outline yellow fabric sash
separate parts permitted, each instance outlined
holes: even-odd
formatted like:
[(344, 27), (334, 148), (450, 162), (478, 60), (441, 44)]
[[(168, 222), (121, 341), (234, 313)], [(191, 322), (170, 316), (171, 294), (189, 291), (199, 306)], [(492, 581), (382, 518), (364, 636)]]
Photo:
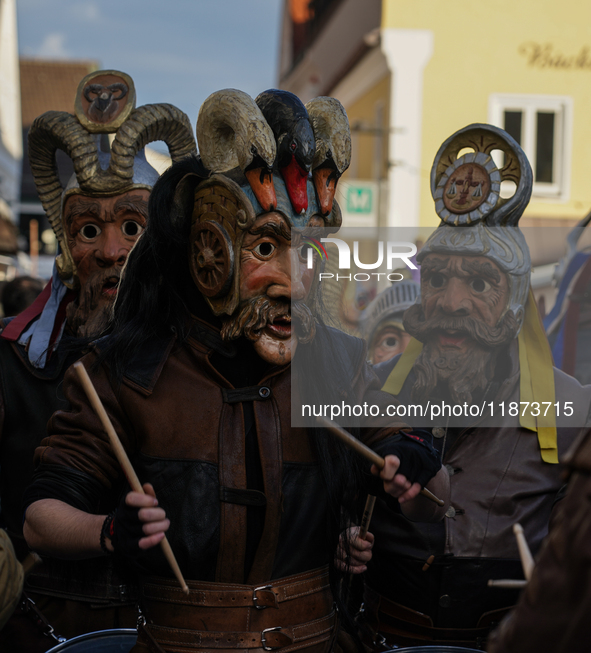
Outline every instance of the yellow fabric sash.
[[(558, 464), (556, 418), (555, 413), (555, 390), (552, 357), (550, 347), (540, 320), (533, 293), (530, 289), (525, 312), (524, 323), (518, 336), (520, 371), (520, 402), (530, 402), (527, 407), (519, 404), (520, 426), (537, 433), (542, 461), (553, 464)], [(399, 394), (415, 362), (422, 350), (423, 344), (412, 338), (397, 364), (391, 372), (382, 389), (395, 396)], [(532, 408), (531, 403), (538, 404), (540, 416), (533, 416), (531, 412), (537, 412), (536, 407)], [(552, 402), (545, 416), (547, 402)]]
[[(543, 462), (558, 464), (556, 417), (555, 410), (555, 389), (552, 356), (550, 346), (540, 320), (534, 296), (530, 288), (526, 307), (524, 323), (518, 336), (520, 371), (520, 402), (531, 402), (522, 416), (524, 406), (520, 405), (520, 425), (537, 433)], [(531, 404), (539, 404), (540, 416), (532, 416)], [(546, 414), (547, 401), (552, 403)]]
[(411, 337), (409, 342), (398, 362), (392, 370), (385, 383), (382, 390), (396, 396), (399, 394), (409, 373), (422, 350), (423, 344), (414, 338)]

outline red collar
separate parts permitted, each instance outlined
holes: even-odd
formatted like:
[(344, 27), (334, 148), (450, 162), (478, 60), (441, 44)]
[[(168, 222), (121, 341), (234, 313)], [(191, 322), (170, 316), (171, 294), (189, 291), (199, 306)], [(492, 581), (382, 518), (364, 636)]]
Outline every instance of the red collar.
[[(12, 320), (5, 328), (0, 335), (1, 338), (11, 341), (18, 340), (29, 324), (41, 314), (45, 306), (51, 295), (52, 281), (50, 280), (35, 301), (26, 309)], [(68, 290), (61, 302), (57, 312), (53, 330), (51, 335), (50, 346), (54, 342), (65, 319), (65, 313), (66, 307), (78, 294), (74, 291)]]

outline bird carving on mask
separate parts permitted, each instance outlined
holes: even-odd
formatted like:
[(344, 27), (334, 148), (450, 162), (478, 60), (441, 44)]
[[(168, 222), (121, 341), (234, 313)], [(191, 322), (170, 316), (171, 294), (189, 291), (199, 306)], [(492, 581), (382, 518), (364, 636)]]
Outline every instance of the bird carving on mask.
[(349, 166), (351, 158), (351, 143), (349, 123), (345, 110), (339, 101), (330, 97), (316, 97), (305, 105), (311, 121), (316, 143), (315, 153), (312, 169), (313, 182), (322, 214), (326, 216), (331, 213), (338, 180)]
[(271, 89), (259, 94), (255, 101), (273, 132), (277, 146), (277, 153), (275, 161), (275, 169), (279, 171), (285, 183), (290, 201), (296, 213), (300, 214), (305, 212), (308, 207), (307, 182), (315, 152), (315, 141), (314, 134), (307, 111), (300, 99), (290, 92), (275, 89)]

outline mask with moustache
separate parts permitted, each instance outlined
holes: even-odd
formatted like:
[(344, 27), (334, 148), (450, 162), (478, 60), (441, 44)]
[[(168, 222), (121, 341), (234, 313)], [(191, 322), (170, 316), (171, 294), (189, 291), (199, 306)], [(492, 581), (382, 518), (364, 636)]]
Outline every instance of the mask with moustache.
[(224, 340), (234, 340), (243, 336), (253, 342), (257, 342), (263, 335), (264, 328), (269, 324), (293, 324), (298, 342), (307, 343), (314, 338), (316, 327), (313, 315), (307, 305), (302, 302), (296, 302), (291, 305), (285, 302), (276, 301), (264, 296), (260, 296), (242, 303), (234, 315), (225, 320), (220, 334)]
[[(511, 310), (507, 311), (496, 326), (491, 327), (481, 321), (471, 317), (436, 316), (426, 320), (422, 305), (414, 305), (405, 312), (404, 323), (406, 331), (425, 345), (414, 366), (416, 380), (412, 390), (412, 399), (418, 401), (432, 396), (438, 386), (443, 387), (448, 391), (451, 399), (456, 403), (472, 402), (473, 393), (485, 390), (489, 382), (493, 378), (498, 350), (513, 340), (519, 331), (519, 324)], [(464, 336), (472, 341), (473, 345), (466, 351), (452, 349), (441, 349), (437, 340), (437, 334), (443, 332), (452, 332), (459, 337)]]

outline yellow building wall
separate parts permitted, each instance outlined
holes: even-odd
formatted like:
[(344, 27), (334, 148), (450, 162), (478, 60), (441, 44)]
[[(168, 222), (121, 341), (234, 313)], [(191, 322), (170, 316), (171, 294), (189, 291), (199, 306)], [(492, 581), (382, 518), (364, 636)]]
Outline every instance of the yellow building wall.
[[(424, 70), (420, 223), (433, 226), (438, 222), (429, 188), (430, 167), (441, 143), (455, 131), (473, 122), (487, 122), (490, 94), (527, 94), (569, 96), (574, 100), (569, 201), (532, 199), (524, 216), (544, 218), (581, 219), (591, 208), (591, 69), (591, 3), (579, 0), (498, 0), (494, 3), (465, 0), (383, 0), (382, 28), (430, 29), (434, 36), (433, 56)], [(532, 61), (532, 44), (549, 47), (557, 65), (543, 67), (541, 58)], [(579, 67), (572, 64), (579, 57)]]
[[(346, 109), (352, 131), (353, 149), (352, 156), (354, 160), (352, 167), (345, 174), (343, 179), (354, 176), (359, 179), (368, 179), (385, 178), (387, 174), (388, 150), (388, 124), (390, 88), (390, 76), (388, 74), (357, 101), (347, 106)], [(363, 129), (368, 128), (375, 128), (376, 107), (379, 103), (382, 108), (384, 134), (375, 134)], [(376, 156), (376, 141), (379, 137), (382, 143), (381, 152), (381, 170), (377, 173), (375, 164)], [(361, 130), (355, 128), (361, 126)]]

